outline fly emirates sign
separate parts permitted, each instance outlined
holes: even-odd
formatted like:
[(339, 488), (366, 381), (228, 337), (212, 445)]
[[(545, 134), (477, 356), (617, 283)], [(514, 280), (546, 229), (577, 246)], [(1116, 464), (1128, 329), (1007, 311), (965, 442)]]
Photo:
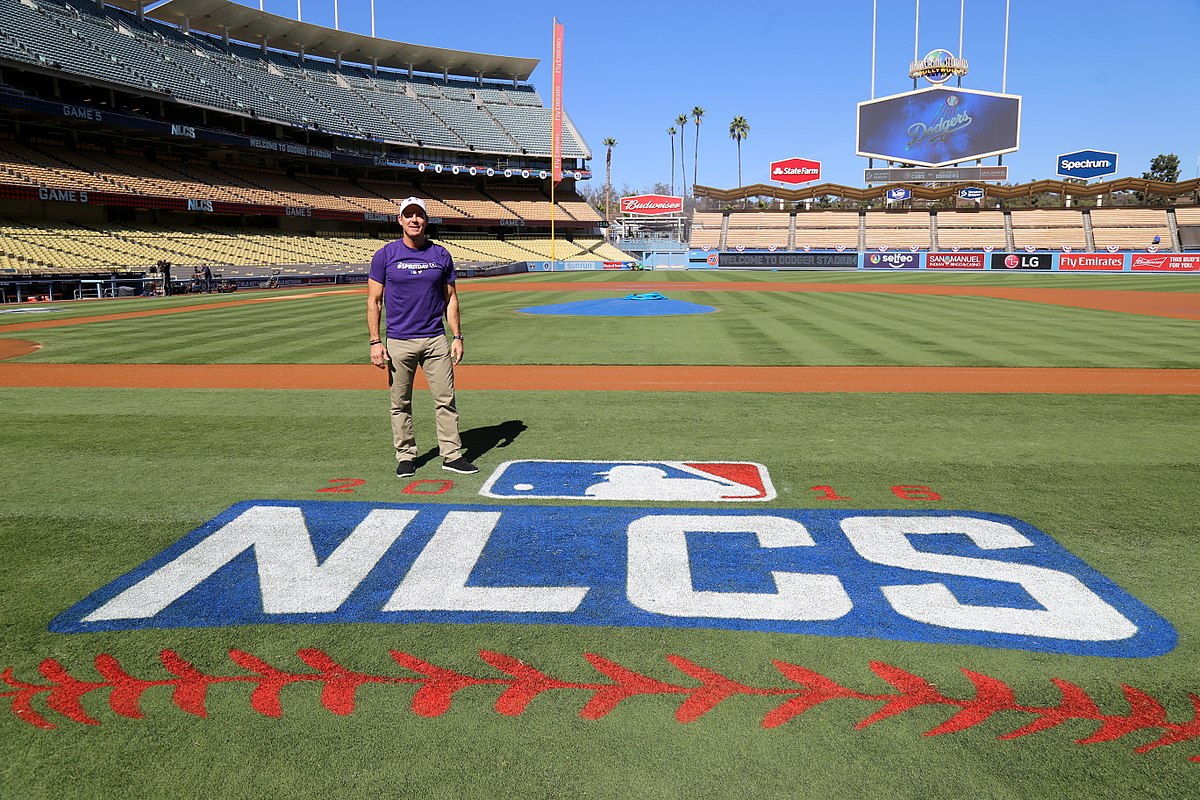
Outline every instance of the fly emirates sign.
[(765, 508), (753, 511), (597, 506), (390, 504), (259, 500), (240, 503), (58, 616), (49, 627), (57, 633), (281, 623), (494, 623), (726, 629), (967, 644), (1071, 654), (1136, 657), (1168, 653), (1177, 641), (1168, 622), (1034, 527), (1011, 517), (968, 511), (863, 511)]

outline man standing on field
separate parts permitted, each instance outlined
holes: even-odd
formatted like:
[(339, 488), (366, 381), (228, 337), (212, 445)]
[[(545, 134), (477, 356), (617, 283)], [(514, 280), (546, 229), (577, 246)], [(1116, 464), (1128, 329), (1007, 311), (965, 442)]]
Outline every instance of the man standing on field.
[[(414, 476), (417, 450), (411, 415), (412, 395), (417, 365), (422, 368), (434, 399), (436, 426), (443, 469), (463, 474), (477, 473), (478, 468), (459, 454), (462, 449), (454, 391), (453, 367), (461, 361), (464, 351), (452, 258), (445, 248), (429, 241), (426, 235), (428, 219), (425, 201), (412, 196), (400, 202), (401, 239), (385, 245), (373, 257), (368, 280), (367, 319), (372, 364), (389, 372), (392, 429), (397, 461), (396, 475), (401, 478)], [(382, 306), (386, 306), (386, 346), (380, 334), (380, 318)], [(443, 315), (453, 337), (448, 344), (443, 323)]]

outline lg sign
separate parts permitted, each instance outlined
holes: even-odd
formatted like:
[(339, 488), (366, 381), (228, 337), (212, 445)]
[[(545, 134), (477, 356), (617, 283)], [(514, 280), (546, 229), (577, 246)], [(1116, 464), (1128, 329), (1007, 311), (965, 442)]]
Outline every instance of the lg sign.
[(771, 163), (771, 179), (780, 182), (796, 184), (814, 181), (821, 179), (821, 162), (817, 161), (799, 158), (791, 158)]

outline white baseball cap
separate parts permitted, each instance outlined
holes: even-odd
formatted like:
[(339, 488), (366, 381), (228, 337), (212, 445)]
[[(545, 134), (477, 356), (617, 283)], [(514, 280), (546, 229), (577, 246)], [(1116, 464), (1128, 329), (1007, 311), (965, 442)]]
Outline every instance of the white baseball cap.
[(407, 208), (414, 205), (420, 208), (422, 212), (425, 216), (428, 216), (427, 208), (423, 199), (414, 196), (404, 199), (399, 204), (400, 212), (401, 216)]

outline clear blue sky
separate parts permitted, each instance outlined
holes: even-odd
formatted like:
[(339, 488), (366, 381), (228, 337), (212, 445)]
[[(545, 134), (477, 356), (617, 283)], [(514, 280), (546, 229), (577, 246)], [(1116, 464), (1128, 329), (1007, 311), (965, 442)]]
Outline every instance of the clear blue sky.
[[(861, 187), (866, 160), (854, 155), (856, 103), (871, 98), (871, 0), (715, 3), (704, 0), (613, 0), (603, 3), (473, 0), (433, 3), (376, 0), (376, 35), (412, 43), (542, 59), (531, 80), (549, 104), (551, 21), (555, 15), (565, 24), (565, 106), (593, 151), (592, 170), (603, 181), (605, 137), (614, 137), (613, 184), (638, 188), (670, 180), (671, 154), (667, 129), (678, 115), (698, 105), (707, 110), (700, 130), (700, 183), (720, 187), (737, 186), (736, 148), (727, 131), (733, 115), (744, 115), (752, 129), (742, 146), (743, 182), (767, 182), (769, 161), (796, 155), (823, 161), (823, 179)], [(1200, 0), (1011, 0), (1007, 92), (1024, 96), (1020, 150), (1003, 158), (1013, 181), (1054, 177), (1055, 155), (1083, 148), (1119, 152), (1121, 175), (1140, 176), (1156, 153), (1178, 153), (1184, 179), (1196, 177), (1200, 140)], [(963, 87), (996, 92), (1001, 90), (1005, 0), (966, 0), (963, 54), (971, 66)], [(907, 72), (914, 50), (914, 0), (879, 0), (875, 97), (912, 90)], [(921, 0), (918, 50), (958, 49), (961, 0)], [(343, 30), (370, 33), (370, 0), (339, 0), (339, 24)], [(301, 0), (303, 20), (333, 27), (333, 0)], [(297, 0), (265, 0), (265, 10), (295, 19)], [(694, 124), (686, 130), (688, 183), (692, 182)], [(255, 8), (257, 0), (237, 0)]]

